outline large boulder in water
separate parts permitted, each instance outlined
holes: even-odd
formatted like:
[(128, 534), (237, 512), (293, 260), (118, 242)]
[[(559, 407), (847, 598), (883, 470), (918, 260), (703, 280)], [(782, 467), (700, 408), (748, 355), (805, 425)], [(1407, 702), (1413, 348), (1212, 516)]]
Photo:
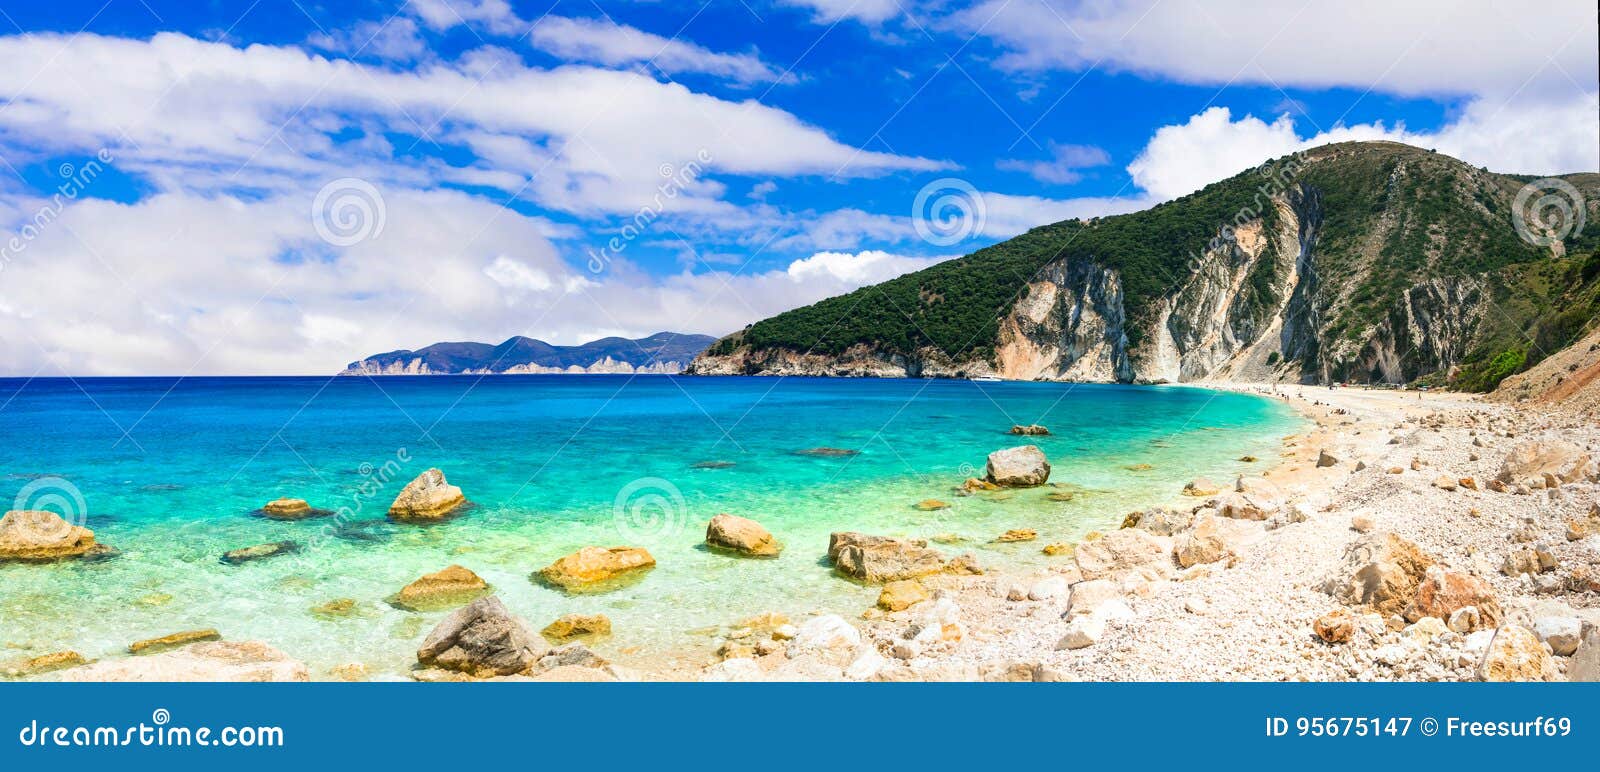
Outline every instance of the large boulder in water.
[(458, 565), (452, 565), (440, 571), (425, 575), (404, 587), (391, 601), (393, 605), (406, 610), (421, 611), (439, 610), (460, 605), (475, 599), (488, 592), (490, 588), (487, 582), (470, 570)]
[(481, 678), (521, 673), (533, 667), (545, 652), (545, 648), (521, 620), (513, 616), (496, 596), (479, 599), (447, 616), (426, 638), (417, 651), (418, 662), (423, 666), (458, 672)]
[(836, 532), (830, 535), (828, 554), (836, 569), (842, 574), (866, 582), (879, 584), (942, 573), (969, 574), (980, 573), (974, 558), (968, 553), (949, 560), (941, 553), (927, 547), (927, 541), (919, 539), (902, 539), (851, 532)]
[(707, 527), (705, 542), (710, 548), (756, 557), (776, 557), (781, 553), (782, 546), (765, 527), (753, 520), (729, 514), (718, 514), (711, 519)]
[(37, 510), (12, 510), (0, 517), (0, 561), (49, 561), (90, 555), (96, 548), (94, 533), (86, 528), (74, 525), (52, 512)]
[(259, 641), (215, 641), (199, 643), (158, 654), (105, 660), (63, 671), (62, 680), (78, 682), (301, 682), (310, 680), (306, 666), (267, 644)]
[(1043, 451), (1033, 444), (1000, 450), (989, 454), (987, 461), (986, 480), (993, 484), (1006, 487), (1030, 487), (1042, 485), (1048, 480), (1051, 468)]
[(392, 503), (388, 512), (390, 519), (405, 522), (419, 522), (437, 521), (447, 516), (467, 502), (460, 487), (449, 484), (443, 473), (438, 468), (430, 468), (406, 485)]
[(644, 547), (618, 546), (606, 548), (590, 546), (563, 557), (536, 573), (537, 580), (570, 593), (587, 593), (608, 591), (639, 579), (657, 563)]

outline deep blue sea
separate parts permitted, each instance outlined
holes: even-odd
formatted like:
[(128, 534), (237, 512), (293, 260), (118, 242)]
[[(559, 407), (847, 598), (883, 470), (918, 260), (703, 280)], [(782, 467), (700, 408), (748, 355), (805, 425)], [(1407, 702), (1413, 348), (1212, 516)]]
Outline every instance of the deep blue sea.
[[(768, 610), (799, 617), (821, 609), (852, 616), (872, 605), (876, 592), (837, 578), (821, 563), (829, 531), (845, 529), (963, 541), (944, 550), (973, 550), (986, 565), (1042, 566), (1041, 545), (1116, 526), (1126, 511), (1172, 500), (1190, 477), (1230, 478), (1277, 458), (1283, 437), (1302, 426), (1288, 406), (1264, 398), (1192, 388), (932, 380), (582, 376), (0, 380), (0, 502), (6, 508), (49, 508), (80, 520), (122, 555), (100, 564), (0, 565), (0, 645), (20, 654), (71, 648), (91, 657), (116, 655), (131, 641), (185, 629), (215, 627), (231, 639), (263, 639), (311, 664), (317, 677), (336, 665), (360, 661), (379, 673), (402, 673), (414, 659), (415, 646), (441, 615), (396, 610), (384, 600), (419, 575), (457, 562), (479, 573), (537, 629), (565, 612), (604, 612), (617, 632), (598, 648), (614, 659), (698, 656), (714, 642), (713, 629)], [(531, 572), (590, 543), (644, 545), (660, 564), (645, 580), (611, 594), (569, 597), (530, 582)], [(429, 467), (440, 467), (476, 506), (441, 526), (403, 526), (385, 522), (387, 504), (405, 483)], [(1053, 465), (1052, 487), (958, 498), (952, 488), (982, 470), (989, 451), (1030, 442), (1044, 449)], [(706, 520), (720, 511), (755, 518), (788, 546), (778, 560), (739, 560), (701, 549)], [(284, 523), (252, 516), (264, 502), (282, 496), (307, 499), (315, 507), (348, 510), (347, 524), (334, 530), (329, 519)], [(302, 544), (294, 555), (234, 567), (218, 562), (224, 551), (280, 539)], [(309, 609), (342, 597), (357, 601), (356, 614), (329, 620)], [(1034, 528), (1039, 541), (1001, 545), (991, 540), (1009, 528)], [(1016, 423), (1047, 425), (1051, 436), (1020, 439), (1006, 433)], [(795, 452), (823, 446), (858, 451), (856, 455), (817, 458)], [(933, 497), (951, 508), (925, 513), (913, 505)]]

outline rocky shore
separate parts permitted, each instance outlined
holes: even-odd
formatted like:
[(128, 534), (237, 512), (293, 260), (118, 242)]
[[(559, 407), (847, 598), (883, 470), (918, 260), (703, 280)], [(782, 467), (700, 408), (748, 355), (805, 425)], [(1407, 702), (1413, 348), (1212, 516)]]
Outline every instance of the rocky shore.
[[(516, 680), (1006, 680), (1596, 680), (1600, 674), (1600, 429), (1590, 420), (1448, 394), (1243, 385), (1226, 387), (1288, 401), (1313, 421), (1311, 429), (1283, 440), (1282, 455), (1259, 476), (1220, 481), (1194, 479), (1164, 505), (1132, 513), (1075, 543), (1036, 543), (1035, 523), (1017, 522), (992, 540), (1047, 555), (1046, 568), (1025, 570), (983, 565), (946, 533), (897, 537), (844, 531), (831, 535), (822, 571), (876, 590), (871, 608), (786, 609), (726, 623), (706, 650), (655, 658), (625, 646), (617, 663), (604, 643), (628, 638), (602, 614), (574, 614), (533, 624), (517, 615), (472, 571), (456, 564), (420, 577), (388, 600), (395, 608), (454, 610), (417, 638), (412, 680)], [(269, 642), (229, 640), (206, 628), (135, 641), (126, 655), (92, 662), (70, 650), (0, 664), (0, 676), (63, 680), (368, 680), (380, 677), (358, 661), (317, 674)], [(656, 562), (640, 547), (596, 544), (531, 573), (527, 579), (578, 599), (641, 581)], [(10, 513), (0, 540), (15, 560), (78, 559), (94, 545), (92, 534), (32, 513)], [(1053, 470), (1038, 447), (996, 448), (982, 477), (952, 482), (951, 496), (1007, 496), (1010, 489), (1047, 485)], [(769, 558), (795, 546), (750, 518), (720, 513), (707, 522), (704, 547), (727, 561)], [(404, 488), (388, 511), (393, 522), (412, 528), (446, 519), (471, 502), (432, 468)], [(225, 563), (275, 559), (295, 552), (288, 542), (241, 548), (222, 557)], [(262, 508), (262, 515), (292, 520), (314, 514), (303, 500), (277, 500)], [(341, 598), (313, 612), (331, 618), (350, 614), (357, 601)], [(932, 511), (949, 505), (930, 499), (909, 506)]]

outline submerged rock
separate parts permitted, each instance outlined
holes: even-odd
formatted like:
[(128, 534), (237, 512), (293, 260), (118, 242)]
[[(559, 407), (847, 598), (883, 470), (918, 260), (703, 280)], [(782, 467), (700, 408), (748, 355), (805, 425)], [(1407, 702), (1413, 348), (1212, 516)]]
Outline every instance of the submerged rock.
[(93, 557), (97, 547), (93, 531), (74, 525), (52, 512), (37, 510), (11, 510), (0, 517), (0, 561), (41, 562), (68, 558)]
[(605, 548), (590, 546), (563, 557), (534, 574), (538, 581), (570, 593), (589, 593), (610, 591), (642, 578), (657, 563), (648, 551), (639, 547), (621, 546)]
[(926, 499), (917, 503), (914, 508), (920, 511), (936, 511), (946, 509), (950, 506), (948, 503), (935, 499)]
[(721, 460), (712, 460), (710, 461), (704, 461), (696, 462), (690, 465), (692, 469), (709, 470), (717, 470), (731, 468), (737, 466), (736, 462)]
[(406, 586), (391, 600), (391, 604), (406, 610), (421, 611), (440, 610), (472, 601), (490, 591), (489, 584), (473, 572), (459, 565), (451, 565), (440, 571), (424, 575)]
[(259, 641), (216, 641), (192, 644), (172, 651), (144, 656), (106, 660), (64, 671), (62, 680), (80, 682), (300, 682), (310, 680), (306, 666), (267, 644)]
[(292, 498), (280, 498), (263, 505), (259, 512), (261, 516), (269, 519), (291, 521), (330, 515), (331, 511), (312, 508), (305, 500)]
[(544, 628), (541, 633), (547, 640), (558, 642), (576, 638), (598, 638), (609, 636), (612, 631), (612, 623), (605, 614), (569, 614), (559, 618)]
[(129, 654), (150, 654), (198, 642), (213, 641), (220, 640), (221, 636), (216, 629), (202, 629), (174, 633), (156, 638), (141, 640), (128, 645)]
[(249, 562), (293, 553), (299, 551), (299, 544), (293, 541), (280, 541), (241, 548), (227, 552), (219, 559), (222, 563), (230, 565), (238, 565)]
[(1007, 543), (1027, 541), (1031, 541), (1037, 538), (1037, 532), (1033, 529), (1008, 529), (994, 540), (999, 543)]
[(782, 552), (782, 546), (769, 531), (754, 520), (729, 514), (718, 514), (711, 519), (706, 530), (705, 542), (710, 548), (755, 557), (776, 557)]
[(986, 478), (989, 483), (1004, 487), (1031, 487), (1041, 485), (1048, 481), (1051, 469), (1044, 452), (1032, 444), (994, 451), (987, 458)]
[(67, 650), (30, 658), (0, 666), (0, 675), (10, 678), (24, 678), (86, 664), (86, 659), (76, 651)]
[(450, 515), (465, 504), (466, 500), (460, 488), (449, 484), (443, 473), (438, 468), (430, 468), (417, 477), (400, 492), (389, 508), (388, 515), (393, 520), (404, 522), (424, 522), (437, 521)]
[(861, 451), (857, 450), (823, 446), (799, 450), (793, 452), (797, 455), (815, 457), (845, 457), (859, 455)]
[(971, 554), (948, 559), (941, 553), (927, 547), (926, 541), (918, 539), (901, 539), (850, 532), (837, 532), (830, 535), (828, 554), (836, 570), (847, 576), (870, 583), (884, 583), (942, 573), (979, 573)]
[(463, 673), (480, 678), (517, 674), (528, 670), (538, 662), (543, 652), (533, 635), (522, 622), (511, 614), (496, 596), (477, 599), (467, 606), (451, 613), (431, 631), (417, 651), (418, 662), (422, 666)]

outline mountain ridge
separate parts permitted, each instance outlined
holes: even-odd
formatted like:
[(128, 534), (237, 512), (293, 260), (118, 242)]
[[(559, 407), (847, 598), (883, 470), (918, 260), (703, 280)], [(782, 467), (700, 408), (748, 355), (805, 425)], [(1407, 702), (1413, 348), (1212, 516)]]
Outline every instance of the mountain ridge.
[(573, 346), (559, 346), (523, 336), (514, 336), (499, 344), (471, 342), (440, 342), (415, 350), (399, 350), (377, 354), (349, 363), (341, 375), (562, 374), (635, 373), (670, 374), (679, 372), (716, 339), (707, 335), (660, 332), (643, 338), (633, 339), (612, 336)]
[(997, 376), (1031, 380), (1144, 382), (1251, 381), (1429, 383), (1482, 391), (1580, 336), (1600, 310), (1594, 262), (1600, 260), (1600, 174), (1584, 173), (1556, 177), (1582, 198), (1590, 225), (1546, 246), (1519, 237), (1513, 209), (1537, 177), (1493, 173), (1432, 151), (1392, 142), (1350, 142), (1322, 146), (1277, 159), (1141, 212), (1045, 225), (961, 258), (765, 319), (720, 340), (692, 363), (687, 373), (912, 377)]

